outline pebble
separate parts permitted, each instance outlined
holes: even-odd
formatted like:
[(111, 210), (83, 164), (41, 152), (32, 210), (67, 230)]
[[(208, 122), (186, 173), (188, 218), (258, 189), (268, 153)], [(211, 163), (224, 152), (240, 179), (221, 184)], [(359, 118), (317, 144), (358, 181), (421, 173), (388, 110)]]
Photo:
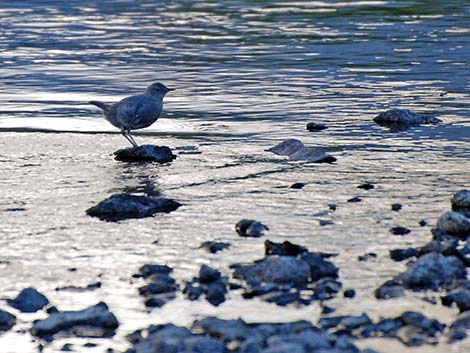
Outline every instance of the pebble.
[(402, 209), (402, 205), (398, 203), (395, 203), (391, 205), (391, 210), (394, 211), (398, 212), (399, 211)]
[(371, 183), (366, 183), (362, 184), (356, 187), (358, 188), (366, 190), (370, 190), (375, 188), (375, 186)]
[(303, 183), (297, 182), (299, 183), (295, 183), (290, 186), (291, 189), (303, 189), (305, 187), (305, 183)]
[(405, 235), (410, 233), (411, 231), (411, 230), (405, 227), (398, 226), (390, 229), (390, 232), (394, 235)]
[(363, 200), (360, 197), (356, 196), (352, 198), (347, 200), (347, 202), (352, 203), (362, 202), (361, 201)]
[(354, 289), (348, 289), (343, 291), (343, 296), (346, 298), (354, 298), (356, 294), (356, 293)]

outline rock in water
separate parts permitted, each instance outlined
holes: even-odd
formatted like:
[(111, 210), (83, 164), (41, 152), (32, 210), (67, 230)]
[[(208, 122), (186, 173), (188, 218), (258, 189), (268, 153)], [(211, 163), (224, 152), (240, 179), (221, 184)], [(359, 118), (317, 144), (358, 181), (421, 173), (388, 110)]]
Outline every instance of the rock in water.
[(166, 146), (144, 145), (140, 146), (117, 150), (114, 154), (117, 161), (131, 162), (154, 161), (160, 163), (167, 163), (173, 161), (176, 157), (172, 152), (170, 148)]
[(328, 128), (325, 124), (319, 123), (311, 122), (307, 124), (306, 127), (307, 130), (312, 132), (324, 130)]
[(470, 220), (462, 214), (454, 211), (446, 212), (440, 216), (437, 222), (437, 228), (442, 231), (450, 235), (454, 235), (460, 237), (464, 239), (470, 235)]
[(470, 190), (461, 190), (452, 196), (451, 202), (452, 206), (452, 210), (461, 213), (466, 216), (470, 218)]
[(388, 127), (393, 129), (402, 130), (406, 129), (410, 127), (419, 125), (424, 124), (437, 124), (443, 122), (440, 119), (426, 115), (418, 114), (406, 109), (393, 109), (381, 113), (373, 119), (379, 125)]
[(335, 157), (327, 155), (324, 149), (319, 147), (306, 147), (300, 140), (294, 139), (287, 139), (282, 142), (268, 150), (278, 155), (289, 156), (289, 160), (300, 161), (306, 161), (316, 163), (331, 163), (336, 161)]
[(254, 220), (251, 220), (243, 219), (236, 223), (236, 231), (240, 236), (245, 237), (259, 237), (263, 236), (265, 231), (270, 229), (268, 227), (261, 223)]
[(273, 147), (268, 150), (278, 155), (282, 155), (289, 156), (291, 155), (300, 149), (305, 147), (303, 143), (299, 140), (295, 139), (287, 139)]
[(33, 335), (40, 337), (51, 336), (61, 331), (72, 330), (76, 327), (87, 327), (93, 330), (94, 336), (108, 337), (114, 334), (114, 331), (119, 325), (118, 321), (114, 315), (108, 309), (107, 305), (101, 302), (96, 305), (80, 311), (74, 311), (54, 312), (47, 319), (35, 321), (31, 330)]
[(8, 330), (16, 324), (16, 317), (10, 313), (6, 311), (0, 310), (0, 331), (6, 331)]
[(26, 288), (22, 290), (16, 298), (12, 300), (8, 300), (8, 304), (13, 307), (23, 312), (35, 312), (41, 309), (49, 303), (48, 299), (42, 294), (35, 289), (30, 287), (31, 288)]
[(168, 213), (177, 209), (181, 204), (175, 201), (163, 197), (153, 198), (145, 196), (141, 196), (125, 194), (116, 194), (102, 201), (97, 205), (87, 210), (86, 213), (90, 216), (96, 217), (102, 220), (111, 221), (116, 221), (133, 218), (142, 218), (151, 216), (159, 212), (163, 212)]

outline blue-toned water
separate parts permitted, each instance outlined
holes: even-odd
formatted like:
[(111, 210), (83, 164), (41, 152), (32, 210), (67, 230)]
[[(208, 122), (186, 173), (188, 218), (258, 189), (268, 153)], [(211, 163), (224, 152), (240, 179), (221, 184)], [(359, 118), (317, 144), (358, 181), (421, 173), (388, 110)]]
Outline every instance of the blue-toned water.
[[(263, 257), (263, 239), (239, 239), (233, 225), (241, 218), (255, 218), (271, 226), (267, 238), (276, 241), (289, 240), (314, 250), (340, 253), (333, 260), (339, 267), (344, 286), (358, 291), (354, 300), (336, 299), (331, 302), (339, 314), (368, 314), (372, 317), (395, 316), (408, 309), (419, 310), (448, 324), (456, 318), (456, 310), (422, 301), (423, 295), (411, 294), (399, 299), (379, 302), (373, 297), (374, 288), (404, 269), (404, 264), (391, 262), (387, 252), (391, 249), (425, 244), (430, 238), (429, 228), (417, 225), (422, 218), (432, 225), (440, 214), (449, 209), (449, 195), (469, 185), (470, 155), (470, 55), (469, 4), (465, 1), (37, 1), (0, 1), (0, 248), (1, 297), (13, 297), (25, 286), (37, 287), (60, 309), (81, 309), (103, 299), (122, 323), (114, 340), (94, 340), (98, 348), (84, 348), (81, 339), (59, 339), (43, 348), (45, 353), (56, 352), (69, 341), (81, 352), (102, 352), (108, 347), (124, 350), (126, 333), (155, 322), (189, 324), (196, 318), (209, 314), (229, 318), (241, 316), (250, 321), (307, 319), (316, 322), (321, 312), (315, 304), (305, 308), (281, 308), (259, 302), (242, 300), (240, 293), (232, 292), (228, 301), (216, 309), (205, 302), (189, 302), (182, 295), (162, 308), (147, 312), (136, 290), (140, 283), (130, 283), (131, 275), (146, 262), (166, 263), (174, 268), (177, 280), (190, 280), (204, 262), (230, 275), (229, 264)], [(112, 102), (139, 92), (155, 80), (177, 89), (165, 98), (164, 116), (153, 126), (136, 134), (137, 142), (163, 144), (173, 147), (194, 146), (201, 154), (183, 154), (169, 166), (119, 164), (112, 159), (112, 152), (128, 145), (115, 128), (100, 118), (98, 110), (86, 102), (92, 99)], [(86, 216), (84, 210), (116, 192), (141, 191), (151, 182), (164, 194), (185, 204), (173, 214), (115, 224), (101, 222)], [(298, 138), (308, 145), (325, 147), (339, 159), (335, 165), (291, 164), (264, 151), (285, 138)], [(404, 108), (441, 117), (444, 123), (393, 133), (374, 124), (371, 118), (388, 108)], [(26, 331), (36, 315), (19, 314), (19, 324), (0, 337), (0, 353), (36, 352), (38, 347)], [(361, 347), (373, 346), (383, 352), (466, 352), (468, 341), (450, 347), (442, 336), (439, 345), (412, 350), (392, 341), (364, 340)], [(202, 242), (215, 239), (232, 242), (232, 249), (213, 256), (195, 248)], [(101, 289), (80, 293), (54, 290), (58, 286), (87, 284), (101, 280)], [(330, 128), (318, 134), (304, 130), (309, 120), (324, 123)], [(405, 237), (392, 236), (387, 229), (400, 224), (413, 230)], [(356, 257), (367, 252), (377, 252), (377, 260), (360, 264)], [(376, 183), (376, 189), (366, 192), (355, 187), (365, 181)], [(302, 191), (287, 188), (293, 182), (308, 183)], [(314, 215), (327, 210), (329, 202), (338, 204), (338, 211)], [(319, 218), (333, 219), (334, 225), (319, 227)], [(390, 204), (403, 203), (403, 211), (390, 212)], [(364, 200), (353, 205), (346, 201), (359, 194)], [(18, 314), (5, 304), (0, 307)], [(439, 300), (438, 293), (427, 294)], [(6, 211), (18, 207), (25, 211)]]

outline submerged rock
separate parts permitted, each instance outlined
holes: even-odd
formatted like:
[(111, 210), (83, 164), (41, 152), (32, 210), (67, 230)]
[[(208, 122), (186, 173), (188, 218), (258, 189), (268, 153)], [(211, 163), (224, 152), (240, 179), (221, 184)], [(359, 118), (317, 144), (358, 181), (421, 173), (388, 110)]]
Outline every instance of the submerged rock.
[(259, 237), (263, 236), (265, 231), (269, 230), (269, 228), (265, 225), (261, 223), (254, 220), (243, 219), (236, 223), (236, 231), (240, 236), (245, 237)]
[(38, 311), (44, 307), (49, 304), (49, 300), (42, 294), (34, 288), (30, 287), (22, 290), (16, 298), (12, 300), (7, 301), (9, 305), (21, 311), (22, 312), (26, 312), (30, 313)]
[(268, 150), (278, 155), (289, 156), (289, 160), (300, 161), (306, 161), (316, 163), (331, 163), (336, 161), (335, 157), (327, 155), (324, 149), (319, 147), (306, 147), (300, 140), (294, 139), (287, 139), (275, 146)]
[(140, 146), (117, 150), (114, 154), (116, 160), (127, 162), (133, 162), (154, 161), (160, 163), (167, 163), (173, 161), (176, 157), (172, 152), (170, 148), (166, 146), (144, 145)]
[(35, 321), (31, 330), (33, 335), (40, 337), (51, 336), (59, 332), (64, 331), (78, 336), (107, 337), (112, 336), (115, 330), (119, 325), (118, 321), (114, 315), (108, 309), (107, 305), (102, 302), (81, 311), (73, 311), (55, 312), (51, 313), (49, 317), (43, 320)]
[(163, 212), (168, 213), (177, 209), (181, 204), (173, 200), (162, 197), (154, 198), (150, 197), (125, 194), (116, 194), (102, 201), (97, 205), (87, 210), (86, 213), (90, 216), (96, 217), (101, 220), (112, 221), (116, 221), (134, 218), (142, 218), (151, 216), (159, 212)]
[(16, 317), (12, 314), (6, 311), (2, 310), (0, 310), (0, 331), (7, 331), (13, 327), (16, 323)]
[(463, 238), (470, 236), (470, 219), (469, 219), (460, 213), (452, 211), (448, 211), (450, 212), (446, 212), (440, 216), (437, 222), (437, 228), (442, 231), (448, 234), (457, 236)]
[(309, 131), (313, 132), (320, 131), (324, 130), (328, 128), (325, 124), (312, 122), (309, 122), (308, 124), (307, 122), (306, 129)]
[(379, 125), (388, 127), (394, 129), (401, 130), (406, 129), (410, 127), (419, 125), (424, 124), (437, 124), (443, 121), (439, 119), (431, 116), (420, 114), (418, 114), (406, 109), (392, 109), (387, 111), (383, 112), (376, 116), (373, 120)]
[(215, 253), (219, 251), (221, 251), (230, 247), (231, 245), (230, 243), (220, 242), (208, 241), (203, 243), (202, 243), (199, 248), (203, 248), (208, 250), (211, 253)]

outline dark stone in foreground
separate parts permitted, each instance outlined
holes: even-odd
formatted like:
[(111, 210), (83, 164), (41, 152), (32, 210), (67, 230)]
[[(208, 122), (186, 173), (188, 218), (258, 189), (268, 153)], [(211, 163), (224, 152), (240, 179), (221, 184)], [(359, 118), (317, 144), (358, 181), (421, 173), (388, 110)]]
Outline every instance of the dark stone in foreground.
[(119, 161), (130, 162), (135, 162), (152, 161), (160, 163), (167, 163), (173, 161), (176, 157), (172, 152), (170, 148), (166, 146), (144, 145), (128, 148), (119, 150), (114, 153), (115, 159)]
[(199, 248), (203, 248), (208, 250), (211, 253), (215, 253), (219, 251), (221, 251), (230, 247), (231, 244), (230, 243), (220, 242), (208, 241), (203, 243), (202, 243)]
[(108, 337), (113, 335), (115, 330), (120, 325), (115, 317), (108, 309), (105, 303), (101, 302), (96, 305), (80, 311), (68, 311), (51, 313), (49, 317), (43, 320), (35, 321), (31, 330), (32, 334), (39, 337), (51, 336), (62, 331), (67, 331), (68, 333), (83, 337), (85, 336), (100, 337)]
[(305, 183), (297, 182), (299, 183), (295, 183), (290, 186), (290, 188), (295, 189), (301, 189), (305, 187)]
[(405, 235), (410, 233), (412, 231), (407, 228), (399, 226), (389, 229), (391, 230), (389, 231), (394, 235)]
[(45, 306), (49, 304), (49, 300), (45, 296), (39, 292), (33, 287), (23, 289), (15, 299), (7, 301), (10, 306), (19, 310), (22, 312), (26, 312), (30, 313), (35, 312), (41, 309)]
[(359, 353), (359, 350), (349, 338), (328, 333), (306, 321), (300, 321), (288, 323), (263, 323), (249, 324), (241, 320), (224, 320), (213, 317), (209, 317), (194, 322), (192, 326), (191, 331), (184, 327), (180, 327), (169, 324), (165, 325), (155, 325), (131, 335), (129, 339), (133, 346), (127, 353), (209, 353), (225, 353), (229, 352), (250, 353)]
[(325, 124), (320, 123), (310, 122), (311, 123), (307, 123), (306, 128), (309, 131), (313, 132), (320, 131), (324, 130), (328, 128)]
[(16, 323), (16, 317), (12, 314), (6, 311), (2, 310), (0, 310), (0, 331), (6, 331), (12, 328)]
[(245, 237), (259, 237), (263, 236), (265, 231), (269, 230), (269, 228), (263, 224), (254, 220), (243, 219), (236, 223), (236, 231), (240, 236)]
[(142, 218), (151, 216), (159, 212), (163, 212), (168, 213), (177, 209), (181, 204), (175, 201), (163, 197), (153, 198), (145, 196), (141, 196), (125, 194), (116, 194), (102, 201), (97, 205), (87, 210), (86, 213), (90, 216), (96, 217), (101, 220), (112, 221), (116, 221), (134, 218)]
[(443, 121), (439, 119), (431, 116), (420, 114), (418, 114), (406, 109), (393, 109), (381, 113), (373, 119), (379, 125), (388, 127), (394, 130), (403, 130), (413, 126), (417, 126), (423, 124), (437, 124)]

